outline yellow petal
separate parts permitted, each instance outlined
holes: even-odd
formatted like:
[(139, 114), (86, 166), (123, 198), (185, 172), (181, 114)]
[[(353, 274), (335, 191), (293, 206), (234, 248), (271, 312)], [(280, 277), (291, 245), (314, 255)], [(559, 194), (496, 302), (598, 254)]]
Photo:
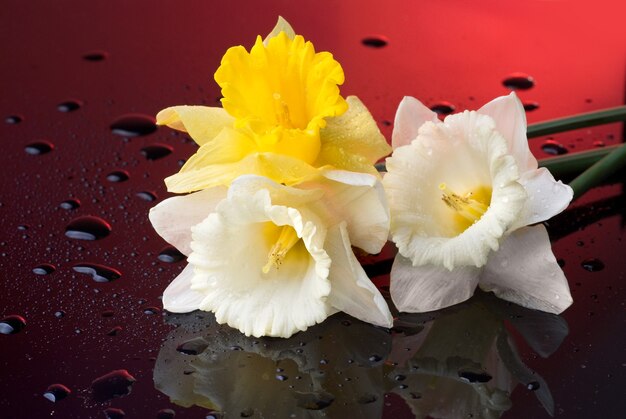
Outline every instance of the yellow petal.
[(188, 106), (185, 105), (166, 108), (159, 112), (156, 117), (158, 125), (166, 125), (171, 128), (188, 133), (197, 144), (203, 145), (217, 136), (224, 127), (233, 126), (234, 118), (227, 113), (224, 109), (216, 107), (194, 106)]
[(319, 176), (319, 170), (300, 160), (288, 156), (271, 153), (253, 153), (236, 162), (220, 164), (213, 164), (199, 169), (182, 172), (166, 178), (165, 182), (169, 192), (180, 193), (186, 193), (220, 185), (228, 185), (237, 177), (247, 174), (254, 174), (266, 177), (280, 183), (287, 185), (294, 185)]
[(326, 127), (321, 129), (320, 133), (322, 144), (322, 155), (325, 148), (339, 148), (348, 154), (353, 154), (362, 156), (371, 163), (374, 163), (391, 152), (391, 148), (382, 134), (373, 118), (363, 103), (355, 96), (350, 96), (346, 99), (349, 106), (347, 112), (340, 116), (332, 118), (328, 118)]
[(252, 139), (241, 131), (230, 128), (225, 128), (212, 140), (202, 145), (197, 151), (185, 164), (179, 172), (185, 172), (197, 170), (210, 165), (217, 164), (232, 163), (240, 160), (252, 152), (256, 151), (256, 145)]
[(327, 145), (322, 147), (317, 160), (313, 165), (317, 167), (322, 167), (329, 166), (338, 169), (354, 172), (367, 173), (380, 177), (379, 173), (371, 162), (361, 155), (347, 152), (343, 148), (333, 145)]
[(281, 16), (279, 16), (276, 25), (263, 41), (266, 46), (270, 39), (276, 36), (281, 32), (285, 33), (289, 39), (294, 39), (296, 35), (294, 30), (290, 24)]

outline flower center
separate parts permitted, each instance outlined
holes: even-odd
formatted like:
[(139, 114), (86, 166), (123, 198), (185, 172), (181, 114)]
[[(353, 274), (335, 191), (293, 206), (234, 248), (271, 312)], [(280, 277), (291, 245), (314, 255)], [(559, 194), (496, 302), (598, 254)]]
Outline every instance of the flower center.
[(440, 183), (439, 188), (442, 193), (442, 200), (446, 206), (455, 212), (455, 226), (460, 232), (464, 231), (470, 226), (480, 219), (487, 210), (491, 200), (492, 188), (485, 186), (480, 186), (462, 195), (456, 193), (448, 188), (447, 183)]
[(273, 267), (277, 269), (279, 268), (288, 252), (296, 245), (300, 239), (293, 227), (287, 225), (281, 227), (276, 241), (270, 249), (267, 263), (263, 266), (262, 271), (265, 274), (269, 273), (270, 269)]

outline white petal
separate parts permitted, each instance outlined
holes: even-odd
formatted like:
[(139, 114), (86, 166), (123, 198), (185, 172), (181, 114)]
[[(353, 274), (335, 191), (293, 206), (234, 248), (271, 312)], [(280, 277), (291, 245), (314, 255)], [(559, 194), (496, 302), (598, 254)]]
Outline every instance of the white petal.
[[(295, 333), (323, 320), (334, 310), (326, 301), (331, 286), (327, 278), (330, 260), (322, 247), (326, 233), (324, 227), (303, 216), (299, 210), (273, 204), (268, 190), (262, 189), (251, 195), (244, 186), (245, 181), (257, 182), (254, 177), (238, 180), (237, 186), (229, 191), (229, 197), (220, 203), (215, 212), (193, 229), (192, 253), (188, 259), (196, 267), (192, 287), (205, 296), (199, 309), (215, 312), (218, 323), (227, 323), (247, 335), (288, 337)], [(301, 240), (287, 254), (279, 268), (272, 268), (266, 275), (262, 271), (273, 243), (267, 237), (267, 229), (286, 225), (292, 226)], [(291, 188), (286, 188), (282, 193), (287, 194)]]
[(511, 228), (514, 229), (544, 221), (563, 211), (569, 204), (573, 197), (573, 189), (559, 181), (557, 182), (549, 171), (543, 167), (537, 170), (529, 171), (523, 174), (519, 181), (527, 191), (528, 199), (525, 204), (519, 219)]
[(276, 36), (281, 32), (285, 32), (285, 33), (289, 39), (294, 39), (296, 35), (294, 30), (287, 20), (280, 16), (279, 15), (277, 22), (275, 26), (272, 30), (265, 38), (263, 42), (266, 46), (270, 39)]
[(204, 298), (203, 294), (191, 289), (191, 281), (194, 274), (194, 270), (193, 265), (188, 264), (184, 269), (168, 286), (163, 293), (162, 301), (165, 310), (175, 313), (187, 313), (198, 309), (201, 302)]
[(149, 218), (154, 228), (158, 234), (184, 254), (188, 256), (191, 252), (190, 244), (191, 242), (191, 227), (199, 223), (211, 213), (222, 199), (226, 197), (227, 188), (220, 186), (183, 196), (178, 196), (166, 199), (151, 209), (149, 213)]
[(513, 155), (522, 173), (528, 170), (532, 170), (538, 167), (537, 161), (530, 151), (526, 134), (527, 126), (525, 111), (521, 102), (515, 93), (513, 92), (507, 96), (499, 97), (486, 104), (478, 110), (478, 113), (492, 117), (496, 123), (496, 129), (504, 136), (508, 143), (511, 154)]
[(437, 114), (424, 105), (418, 100), (409, 96), (405, 96), (400, 103), (396, 112), (392, 137), (392, 149), (408, 144), (417, 137), (420, 126), (426, 121), (438, 122)]
[(480, 280), (480, 287), (486, 291), (492, 291), (499, 297), (525, 307), (558, 314), (565, 310), (573, 302), (567, 281), (552, 252), (548, 235), (544, 225), (538, 225), (517, 230), (508, 236), (503, 242), (499, 251), (492, 254), (485, 268)]
[(391, 269), (390, 289), (393, 302), (401, 312), (423, 312), (436, 310), (456, 304), (469, 299), (473, 294), (477, 283), (480, 270), (474, 267), (458, 267), (451, 271), (441, 267), (431, 265), (416, 267), (412, 266), (411, 261), (398, 254)]
[(328, 298), (329, 303), (334, 307), (362, 321), (376, 325), (390, 328), (393, 324), (393, 318), (384, 299), (376, 287), (367, 276), (352, 251), (345, 222), (327, 231), (326, 249), (332, 261), (329, 276), (331, 284), (331, 292)]

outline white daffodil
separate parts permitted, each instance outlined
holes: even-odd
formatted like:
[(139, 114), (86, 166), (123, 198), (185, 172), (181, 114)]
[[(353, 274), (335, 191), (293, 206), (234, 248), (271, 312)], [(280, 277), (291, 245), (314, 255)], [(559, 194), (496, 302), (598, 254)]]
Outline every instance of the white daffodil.
[(414, 312), (430, 311), (458, 303), (471, 297), (477, 285), (505, 299), (527, 307), (560, 314), (572, 303), (567, 281), (553, 254), (545, 227), (539, 224), (564, 210), (572, 199), (572, 188), (555, 180), (548, 170), (541, 168), (527, 146), (525, 110), (516, 95), (512, 93), (490, 102), (478, 110), (448, 116), (442, 123), (434, 113), (413, 97), (405, 97), (400, 104), (396, 116), (392, 141), (393, 155), (387, 159), (387, 172), (383, 181), (388, 196), (392, 219), (391, 235), (399, 250), (391, 272), (391, 292), (393, 301), (401, 311)]
[(388, 211), (382, 186), (375, 176), (342, 171), (329, 171), (316, 180), (301, 184), (297, 188), (285, 186), (263, 177), (251, 175), (242, 176), (234, 181), (229, 188), (215, 187), (191, 194), (167, 199), (151, 210), (150, 219), (156, 231), (165, 239), (187, 255), (189, 264), (164, 292), (163, 299), (164, 309), (173, 312), (189, 312), (197, 309), (214, 312), (218, 323), (226, 323), (248, 335), (286, 337), (322, 321), (335, 312), (342, 311), (369, 323), (390, 327), (393, 319), (382, 296), (366, 275), (352, 251), (352, 244), (370, 253), (378, 253), (387, 239), (389, 223)]

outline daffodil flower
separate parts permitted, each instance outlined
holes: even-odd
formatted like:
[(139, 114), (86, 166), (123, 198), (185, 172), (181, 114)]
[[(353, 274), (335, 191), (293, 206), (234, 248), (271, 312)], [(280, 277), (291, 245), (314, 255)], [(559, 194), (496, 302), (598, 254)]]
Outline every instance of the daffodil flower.
[(151, 210), (150, 219), (155, 229), (162, 237), (188, 256), (188, 265), (163, 293), (164, 308), (171, 312), (189, 312), (197, 309), (214, 312), (218, 323), (226, 323), (247, 335), (287, 337), (323, 320), (337, 311), (343, 311), (359, 319), (376, 325), (391, 327), (392, 318), (386, 303), (357, 260), (352, 250), (352, 245), (371, 253), (378, 253), (388, 238), (389, 215), (381, 183), (375, 176), (345, 171), (326, 171), (322, 177), (301, 184), (296, 188), (282, 185), (264, 177), (248, 175), (236, 179), (228, 188), (221, 186), (165, 200)]
[(555, 180), (546, 169), (540, 168), (528, 147), (524, 109), (516, 95), (512, 93), (508, 96), (495, 99), (478, 110), (448, 116), (442, 123), (434, 113), (413, 97), (405, 97), (398, 108), (392, 140), (394, 153), (387, 161), (387, 172), (383, 181), (388, 196), (392, 219), (391, 236), (400, 251), (391, 270), (391, 297), (401, 311), (414, 312), (431, 311), (469, 299), (477, 285), (503, 298), (524, 306), (558, 314), (572, 303), (567, 281), (553, 254), (545, 227), (540, 223), (564, 210), (572, 199), (572, 188)]
[(356, 97), (342, 98), (338, 86), (344, 82), (343, 69), (329, 52), (315, 52), (313, 44), (294, 32), (287, 22), (281, 18), (274, 29), (263, 42), (260, 35), (249, 52), (242, 46), (231, 47), (225, 54), (214, 76), (222, 92), (222, 107), (178, 106), (167, 108), (157, 114), (157, 123), (188, 133), (200, 146), (196, 154), (190, 158), (178, 173), (165, 180), (170, 192), (186, 193), (219, 185), (226, 185), (242, 174), (255, 174), (268, 177), (280, 183), (293, 185), (315, 177), (319, 169), (338, 169), (368, 173), (378, 175), (372, 163), (391, 152), (390, 148), (367, 109)]

